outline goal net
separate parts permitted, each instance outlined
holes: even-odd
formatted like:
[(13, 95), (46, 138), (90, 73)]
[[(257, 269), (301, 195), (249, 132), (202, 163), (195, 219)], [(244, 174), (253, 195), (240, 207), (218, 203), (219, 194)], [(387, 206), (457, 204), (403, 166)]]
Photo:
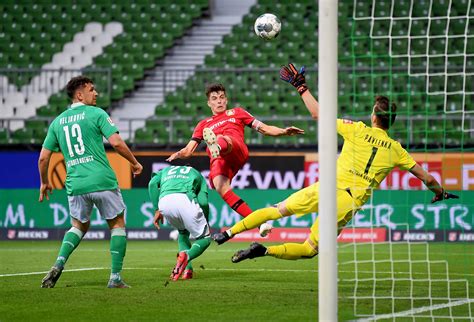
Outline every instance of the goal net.
[(392, 172), (373, 195), (371, 200), (354, 218), (340, 238), (348, 243), (339, 243), (339, 273), (340, 305), (352, 305), (354, 316), (367, 320), (415, 320), (419, 321), (472, 320), (474, 312), (472, 241), (474, 236), (474, 193), (474, 111), (474, 7), (470, 0), (355, 0), (351, 1), (339, 1), (339, 61), (340, 65), (339, 86), (339, 116), (369, 122), (375, 95), (385, 95), (398, 104), (397, 119), (389, 135), (400, 142), (416, 160), (448, 190), (460, 195), (458, 200), (429, 204), (433, 194), (409, 173), (396, 170)]

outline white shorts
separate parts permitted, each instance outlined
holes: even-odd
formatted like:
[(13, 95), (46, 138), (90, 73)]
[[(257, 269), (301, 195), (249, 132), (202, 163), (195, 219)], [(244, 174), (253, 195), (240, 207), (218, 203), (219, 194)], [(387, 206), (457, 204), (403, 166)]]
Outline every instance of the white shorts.
[(94, 205), (98, 208), (100, 216), (106, 220), (114, 219), (125, 211), (126, 207), (123, 201), (120, 189), (116, 189), (114, 190), (109, 190), (94, 192), (78, 195), (68, 196), (69, 208), (71, 217), (76, 219), (83, 223), (88, 222)]
[(210, 231), (208, 223), (200, 206), (195, 200), (191, 201), (185, 193), (173, 193), (165, 196), (159, 200), (158, 208), (170, 225), (179, 230), (188, 230), (191, 238), (196, 239), (209, 236), (210, 235)]

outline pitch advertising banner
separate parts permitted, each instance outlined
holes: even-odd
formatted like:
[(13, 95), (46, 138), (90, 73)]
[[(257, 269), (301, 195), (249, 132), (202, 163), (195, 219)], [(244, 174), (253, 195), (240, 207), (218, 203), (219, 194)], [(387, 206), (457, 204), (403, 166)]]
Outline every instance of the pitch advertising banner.
[[(454, 191), (460, 198), (434, 204), (429, 203), (432, 197), (431, 191), (375, 191), (372, 200), (365, 205), (355, 216), (348, 226), (362, 228), (382, 227), (391, 230), (453, 230), (467, 232), (474, 232), (474, 191)], [(54, 191), (50, 201), (38, 202), (38, 189), (24, 189), (14, 190), (0, 190), (0, 228), (37, 228), (41, 229), (66, 228), (70, 226), (68, 210), (67, 196), (64, 190)], [(147, 189), (123, 190), (123, 197), (127, 207), (127, 225), (129, 229), (142, 229), (153, 228), (153, 208), (149, 198)], [(236, 191), (253, 209), (257, 209), (270, 206), (288, 197), (295, 190), (286, 190), (270, 189), (266, 190), (246, 189)], [(210, 193), (210, 213), (209, 222), (212, 228), (218, 229), (231, 226), (242, 218), (225, 204), (213, 189)], [(275, 227), (296, 228), (309, 228), (317, 217), (316, 212), (301, 217), (295, 216), (286, 217), (272, 223)], [(106, 223), (95, 208), (91, 220), (91, 228), (107, 229)], [(171, 228), (165, 224), (163, 228)]]
[[(232, 186), (237, 189), (257, 188), (260, 189), (298, 189), (304, 186), (306, 175), (304, 171), (304, 165), (305, 159), (304, 155), (295, 155), (291, 154), (281, 155), (270, 155), (260, 154), (255, 156), (251, 156), (248, 161), (232, 180)], [(140, 153), (137, 158), (144, 168), (142, 175), (132, 180), (132, 187), (148, 187), (148, 183), (152, 172), (156, 172), (171, 164), (165, 161), (169, 155), (144, 155)], [(199, 170), (207, 180), (209, 175), (209, 157), (202, 153), (185, 160), (179, 160), (173, 161), (173, 165), (189, 165)]]
[[(233, 186), (237, 189), (299, 189), (319, 180), (319, 171), (318, 155), (314, 153), (292, 152), (251, 152), (249, 160), (233, 180)], [(415, 160), (443, 184), (447, 190), (474, 190), (474, 153), (412, 153)], [(37, 165), (38, 152), (0, 152), (0, 171), (1, 177), (0, 188), (8, 189), (25, 188), (37, 188), (39, 180)], [(134, 152), (144, 167), (143, 175), (132, 180), (129, 163), (116, 153), (112, 151), (107, 153), (108, 160), (117, 176), (120, 188), (125, 189), (146, 187), (151, 173), (169, 165), (165, 160), (173, 152)], [(394, 169), (382, 183), (380, 190), (422, 190), (426, 189), (421, 182), (408, 172)], [(66, 176), (66, 170), (62, 153), (54, 153), (51, 161), (48, 175), (51, 183), (55, 189), (63, 189)], [(177, 160), (172, 163), (178, 165), (189, 164), (200, 170), (207, 179), (209, 172), (209, 159), (205, 152), (196, 152), (193, 157), (185, 160)], [(13, 165), (22, 171), (11, 171)]]

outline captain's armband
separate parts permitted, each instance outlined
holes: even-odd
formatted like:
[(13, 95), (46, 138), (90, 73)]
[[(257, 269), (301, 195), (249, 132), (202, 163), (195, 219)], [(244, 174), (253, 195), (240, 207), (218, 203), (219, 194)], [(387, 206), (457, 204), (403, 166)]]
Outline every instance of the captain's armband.
[(260, 129), (263, 123), (260, 121), (256, 119), (254, 119), (254, 121), (252, 123), (252, 128), (259, 132)]

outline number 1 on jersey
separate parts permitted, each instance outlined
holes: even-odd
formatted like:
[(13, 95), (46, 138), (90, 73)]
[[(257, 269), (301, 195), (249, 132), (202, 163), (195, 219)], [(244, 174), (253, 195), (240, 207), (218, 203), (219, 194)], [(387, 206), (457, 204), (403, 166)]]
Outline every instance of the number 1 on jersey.
[(372, 152), (370, 157), (368, 161), (365, 169), (364, 174), (368, 174), (368, 172), (371, 166), (376, 154), (378, 150), (378, 148), (376, 147), (372, 147)]

